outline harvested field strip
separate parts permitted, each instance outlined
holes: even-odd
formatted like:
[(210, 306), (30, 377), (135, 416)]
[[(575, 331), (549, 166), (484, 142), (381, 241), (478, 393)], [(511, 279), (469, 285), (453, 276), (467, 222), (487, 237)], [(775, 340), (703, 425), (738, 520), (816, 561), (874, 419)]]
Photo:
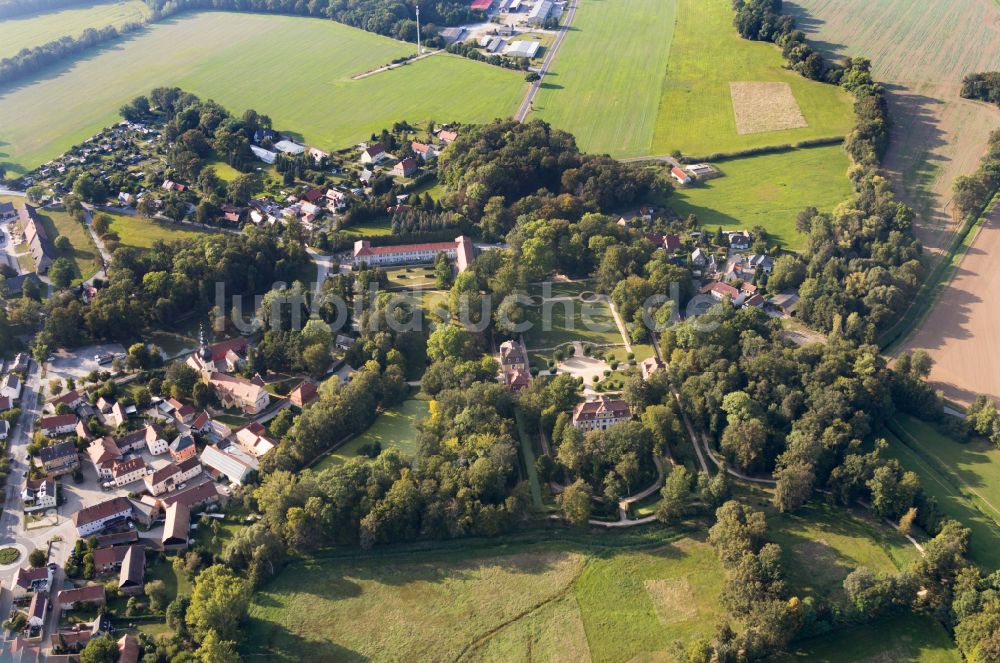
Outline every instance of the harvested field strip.
[(784, 83), (731, 82), (730, 86), (737, 131), (741, 135), (808, 127), (789, 85)]

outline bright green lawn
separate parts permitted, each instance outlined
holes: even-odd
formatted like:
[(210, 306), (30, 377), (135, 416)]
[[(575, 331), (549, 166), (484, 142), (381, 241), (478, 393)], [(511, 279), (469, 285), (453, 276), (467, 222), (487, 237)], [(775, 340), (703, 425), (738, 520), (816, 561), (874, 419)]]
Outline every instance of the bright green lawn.
[(562, 543), (505, 545), (476, 552), (449, 550), (365, 558), (294, 563), (254, 597), (241, 648), (249, 660), (294, 661), (304, 660), (395, 660), (568, 661), (623, 662), (648, 654), (668, 660), (674, 641), (711, 635), (721, 611), (717, 602), (723, 575), (708, 544), (688, 538), (643, 550)]
[(132, 216), (111, 212), (106, 212), (112, 219), (109, 230), (118, 235), (120, 244), (140, 248), (149, 248), (157, 241), (174, 241), (203, 235), (208, 232), (184, 225), (168, 223), (137, 216)]
[[(730, 0), (677, 0), (677, 19), (652, 147), (654, 153), (665, 154), (677, 149), (692, 155), (741, 150), (757, 146), (783, 144), (807, 139), (844, 135), (850, 130), (854, 121), (851, 98), (847, 92), (833, 86), (808, 80), (796, 73), (783, 68), (785, 63), (779, 48), (771, 44), (741, 39), (733, 25), (733, 12)], [(809, 126), (805, 128), (743, 135), (737, 134), (730, 90), (730, 82), (787, 82)]]
[(954, 518), (970, 529), (972, 533), (969, 549), (969, 558), (988, 572), (1000, 568), (1000, 528), (994, 520), (976, 508), (974, 504), (941, 471), (937, 463), (932, 464), (905, 445), (893, 434), (889, 433), (884, 436), (890, 445), (886, 456), (898, 459), (905, 469), (916, 472), (920, 479), (922, 487), (926, 494), (936, 500), (938, 507), (947, 517)]
[(383, 449), (395, 448), (407, 456), (412, 456), (416, 451), (416, 422), (427, 417), (429, 410), (429, 402), (421, 400), (406, 400), (400, 405), (383, 412), (364, 433), (353, 438), (348, 442), (326, 456), (313, 467), (318, 471), (334, 465), (339, 465), (350, 459), (358, 456), (358, 451), (363, 445), (378, 442)]
[(546, 301), (544, 305), (528, 307), (528, 320), (532, 327), (524, 334), (527, 347), (531, 349), (552, 348), (575, 340), (601, 345), (619, 345), (624, 343), (607, 302), (601, 301), (585, 303), (578, 300), (570, 301)]
[(120, 2), (85, 2), (56, 11), (24, 15), (2, 20), (2, 39), (0, 39), (0, 59), (11, 57), (24, 48), (33, 48), (59, 39), (64, 36), (78, 37), (86, 28), (98, 29), (112, 25), (117, 27), (127, 23), (141, 22), (149, 15), (148, 6), (139, 0), (125, 0)]
[(37, 166), (118, 119), (117, 112), (122, 103), (157, 86), (175, 85), (224, 105), (238, 115), (250, 107), (268, 115), (282, 132), (299, 132), (304, 140), (323, 149), (344, 147), (398, 121), (486, 121), (512, 113), (523, 93), (525, 83), (520, 73), (449, 55), (437, 55), (407, 66), (356, 81), (349, 78), (412, 51), (414, 46), (330, 21), (310, 18), (216, 12), (187, 13), (76, 60), (64, 61), (0, 96), (0, 140), (9, 170), (16, 171)]
[(528, 117), (538, 117), (575, 134), (580, 149), (622, 156), (649, 154), (660, 105), (660, 99), (675, 22), (675, 0), (581, 0), (578, 4), (572, 28), (563, 42), (553, 65), (533, 102), (533, 111)]
[(48, 208), (38, 210), (39, 217), (52, 243), (60, 235), (66, 236), (73, 247), (66, 253), (56, 252), (63, 257), (70, 257), (75, 265), (74, 276), (74, 283), (79, 283), (95, 274), (100, 268), (99, 253), (88, 230), (62, 209)]
[(389, 216), (384, 218), (372, 221), (354, 225), (339, 230), (338, 234), (352, 237), (374, 237), (391, 235), (392, 231), (392, 224)]
[(677, 189), (668, 203), (681, 217), (694, 213), (703, 228), (713, 231), (720, 226), (724, 229), (747, 229), (756, 225), (764, 226), (774, 239), (790, 249), (800, 249), (806, 238), (795, 230), (795, 217), (807, 207), (813, 206), (822, 211), (829, 211), (851, 195), (852, 190), (847, 174), (850, 161), (840, 144), (726, 161), (716, 164), (725, 175), (685, 189)]
[(793, 644), (790, 648), (792, 654), (768, 659), (775, 663), (874, 663), (894, 661), (916, 663), (960, 663), (962, 658), (946, 631), (939, 623), (929, 616), (909, 614), (889, 621), (863, 625), (837, 631), (826, 636)]
[(898, 573), (919, 557), (919, 553), (905, 538), (870, 520), (841, 509), (833, 509), (819, 505), (812, 505), (793, 514), (783, 514), (773, 517), (769, 523), (771, 539), (782, 547), (784, 569), (791, 593), (803, 597), (810, 595), (841, 603), (846, 601), (842, 584), (847, 575), (857, 567), (864, 566), (874, 571), (889, 574)]
[(389, 287), (399, 287), (403, 288), (422, 287), (432, 287), (436, 285), (436, 279), (433, 265), (410, 265), (412, 266), (387, 268), (386, 270), (389, 283)]
[(229, 182), (243, 174), (224, 161), (216, 158), (206, 163), (206, 167), (212, 167), (221, 180)]

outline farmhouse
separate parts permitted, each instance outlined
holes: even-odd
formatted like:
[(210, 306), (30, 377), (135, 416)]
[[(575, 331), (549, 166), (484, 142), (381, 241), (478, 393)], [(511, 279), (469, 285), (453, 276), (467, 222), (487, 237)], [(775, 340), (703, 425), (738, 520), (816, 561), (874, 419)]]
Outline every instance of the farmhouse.
[(721, 173), (714, 167), (706, 163), (702, 163), (685, 166), (684, 170), (688, 172), (694, 178), (702, 181), (716, 177), (718, 177)]
[(144, 476), (143, 480), (149, 493), (154, 496), (157, 496), (172, 489), (175, 484), (180, 482), (179, 476), (181, 472), (179, 468), (176, 464), (171, 462), (153, 473)]
[(35, 263), (37, 272), (41, 274), (46, 273), (53, 259), (54, 251), (35, 211), (35, 207), (25, 204), (19, 211), (19, 217), (26, 241)]
[(439, 253), (445, 253), (448, 259), (456, 261), (459, 273), (465, 271), (472, 262), (475, 254), (473, 243), (468, 237), (460, 236), (452, 242), (441, 242), (392, 246), (372, 247), (369, 240), (357, 240), (354, 245), (354, 266), (359, 266), (363, 263), (373, 266), (409, 264), (434, 261)]
[(47, 437), (54, 437), (74, 432), (78, 421), (77, 414), (66, 414), (48, 417), (40, 419), (38, 423), (39, 431)]
[(274, 164), (277, 157), (277, 153), (255, 145), (251, 145), (250, 149), (259, 160), (269, 165)]
[(741, 294), (739, 290), (733, 286), (726, 283), (718, 282), (714, 282), (707, 285), (701, 290), (701, 294), (710, 294), (715, 300), (720, 301), (728, 297), (735, 303), (740, 298)]
[(197, 485), (165, 497), (159, 500), (166, 508), (175, 503), (182, 503), (190, 509), (194, 509), (203, 505), (215, 503), (221, 501), (221, 496), (214, 482), (206, 481)]
[(692, 176), (679, 167), (675, 166), (670, 171), (671, 175), (676, 181), (682, 185), (689, 185), (693, 180)]
[(123, 455), (121, 450), (110, 436), (105, 436), (90, 443), (87, 449), (87, 455), (97, 471), (99, 478), (106, 479), (112, 478), (112, 471), (115, 464), (120, 461)]
[(385, 150), (384, 146), (380, 143), (375, 143), (363, 149), (360, 159), (361, 163), (366, 164), (377, 164), (390, 157)]
[(56, 476), (72, 472), (79, 467), (79, 457), (75, 444), (70, 441), (64, 441), (47, 447), (42, 448), (39, 452), (39, 458), (42, 463), (44, 471), (49, 475)]
[(77, 511), (73, 518), (79, 536), (84, 537), (102, 530), (113, 521), (127, 518), (131, 515), (132, 509), (131, 505), (125, 497), (117, 497)]
[(36, 480), (28, 480), (24, 488), (21, 492), (22, 506), (24, 511), (33, 511), (56, 507), (57, 503), (57, 485), (54, 479), (50, 478)]
[(416, 159), (413, 157), (406, 157), (393, 166), (392, 174), (397, 177), (408, 177), (418, 170)]
[(577, 404), (573, 410), (572, 419), (573, 426), (584, 431), (604, 430), (613, 425), (631, 419), (631, 411), (629, 405), (625, 401), (603, 396), (598, 399)]
[(145, 475), (146, 465), (144, 460), (141, 456), (137, 456), (128, 460), (115, 464), (112, 469), (112, 480), (117, 487), (121, 487), (133, 482), (141, 480)]
[(122, 545), (116, 546), (99, 548), (93, 551), (93, 561), (95, 572), (99, 575), (104, 575), (120, 569), (123, 562), (129, 550), (132, 546)]

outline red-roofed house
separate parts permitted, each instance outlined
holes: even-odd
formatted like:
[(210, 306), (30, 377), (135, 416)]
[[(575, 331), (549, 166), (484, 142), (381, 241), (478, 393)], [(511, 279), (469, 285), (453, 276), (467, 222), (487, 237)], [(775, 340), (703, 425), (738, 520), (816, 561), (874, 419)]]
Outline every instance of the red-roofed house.
[(362, 163), (367, 164), (379, 163), (380, 162), (388, 157), (384, 147), (381, 143), (376, 143), (369, 146), (362, 152), (360, 159)]
[(585, 431), (604, 430), (611, 426), (621, 422), (630, 420), (632, 415), (629, 405), (625, 401), (603, 396), (596, 400), (577, 404), (573, 411), (572, 420), (573, 426)]
[(38, 427), (41, 433), (49, 438), (74, 432), (78, 421), (77, 414), (67, 414), (48, 417), (39, 420)]
[(301, 409), (307, 405), (318, 399), (318, 392), (315, 384), (309, 381), (304, 381), (293, 390), (289, 395), (289, 399), (292, 404)]
[(418, 167), (416, 159), (412, 157), (406, 157), (393, 166), (392, 170), (392, 174), (397, 177), (408, 177), (417, 171)]
[(469, 238), (461, 235), (452, 242), (443, 242), (373, 247), (369, 240), (357, 240), (354, 246), (354, 265), (358, 266), (363, 263), (373, 266), (410, 264), (434, 261), (439, 253), (445, 253), (448, 258), (456, 261), (460, 273), (468, 268), (474, 258), (474, 246)]
[(448, 130), (440, 130), (437, 135), (438, 139), (445, 144), (449, 144), (457, 140), (458, 136), (456, 132)]
[(57, 597), (57, 602), (62, 611), (67, 611), (72, 609), (81, 604), (104, 605), (106, 601), (104, 584), (96, 584), (83, 587), (60, 591)]
[(675, 165), (670, 171), (671, 175), (676, 181), (682, 185), (689, 185), (693, 180), (691, 175)]

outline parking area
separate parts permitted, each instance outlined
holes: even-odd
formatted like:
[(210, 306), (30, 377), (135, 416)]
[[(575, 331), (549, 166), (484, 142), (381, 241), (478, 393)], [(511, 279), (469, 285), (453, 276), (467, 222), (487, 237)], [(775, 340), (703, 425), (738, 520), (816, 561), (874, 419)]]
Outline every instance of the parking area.
[(95, 370), (111, 370), (111, 361), (100, 365), (95, 357), (117, 356), (125, 354), (125, 348), (120, 344), (114, 343), (89, 345), (71, 350), (61, 349), (52, 353), (47, 366), (47, 379), (58, 378), (63, 379), (70, 377), (77, 379)]

